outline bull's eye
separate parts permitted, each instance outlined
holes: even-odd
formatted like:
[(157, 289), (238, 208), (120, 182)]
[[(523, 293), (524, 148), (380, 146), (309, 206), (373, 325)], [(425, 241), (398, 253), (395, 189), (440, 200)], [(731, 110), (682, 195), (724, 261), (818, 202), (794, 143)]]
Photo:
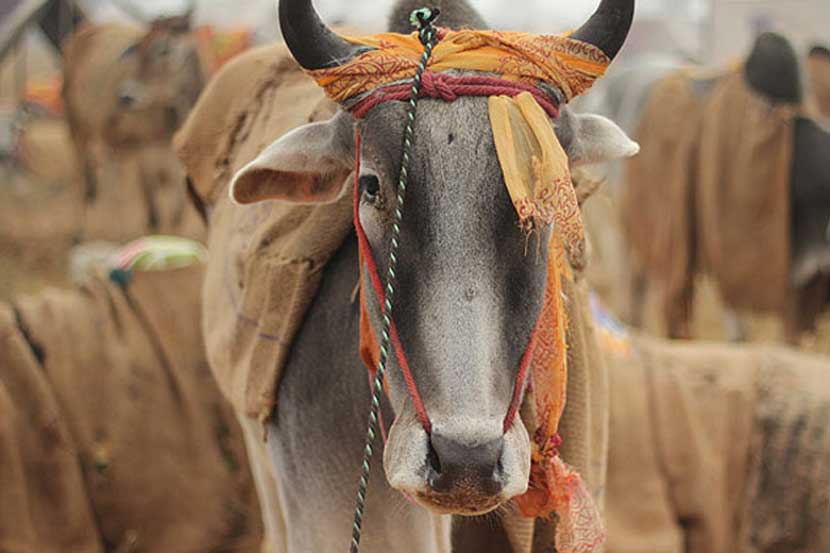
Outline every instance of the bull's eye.
[(360, 185), (362, 192), (363, 200), (368, 203), (375, 204), (379, 201), (380, 185), (378, 177), (374, 175), (364, 175), (360, 177)]

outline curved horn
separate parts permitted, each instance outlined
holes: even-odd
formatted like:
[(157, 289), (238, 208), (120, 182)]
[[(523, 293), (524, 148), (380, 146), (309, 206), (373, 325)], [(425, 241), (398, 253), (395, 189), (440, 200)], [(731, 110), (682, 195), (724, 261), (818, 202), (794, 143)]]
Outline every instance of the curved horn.
[(311, 70), (334, 67), (353, 57), (360, 50), (355, 46), (350, 44), (335, 33), (324, 24), (309, 0), (279, 0), (279, 22), (285, 42), (295, 59), (303, 68)]
[(613, 59), (622, 47), (630, 30), (634, 14), (635, 0), (602, 0), (598, 8), (588, 21), (572, 34), (571, 37), (594, 45), (604, 52), (609, 58)]

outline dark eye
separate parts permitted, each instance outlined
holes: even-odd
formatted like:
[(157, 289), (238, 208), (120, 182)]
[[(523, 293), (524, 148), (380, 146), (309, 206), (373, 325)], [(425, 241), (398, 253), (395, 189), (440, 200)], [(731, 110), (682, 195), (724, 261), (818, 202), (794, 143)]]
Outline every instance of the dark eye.
[(373, 203), (377, 201), (380, 190), (380, 185), (378, 177), (374, 175), (364, 175), (360, 177), (360, 184), (362, 191), (364, 200), (368, 202)]

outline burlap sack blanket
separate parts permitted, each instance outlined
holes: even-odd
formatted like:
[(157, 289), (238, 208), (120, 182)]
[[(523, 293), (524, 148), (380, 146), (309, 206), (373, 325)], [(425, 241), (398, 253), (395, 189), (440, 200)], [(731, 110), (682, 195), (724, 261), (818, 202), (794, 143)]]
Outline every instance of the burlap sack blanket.
[(827, 360), (774, 348), (738, 348), (726, 345), (681, 343), (634, 337), (629, 353), (605, 349), (611, 377), (611, 439), (606, 509), (609, 528), (609, 553), (641, 552), (645, 543), (653, 553), (777, 553), (823, 551), (830, 549), (830, 478), (824, 468), (830, 460), (830, 389), (826, 382)]
[[(686, 72), (677, 72), (654, 85), (634, 136), (641, 146), (640, 153), (625, 162), (626, 172), (626, 184), (621, 202), (621, 221), (624, 234), (641, 269), (661, 282), (665, 288), (665, 297), (676, 298), (688, 287), (694, 261), (693, 227), (694, 217), (694, 171), (703, 102), (695, 93), (690, 79)], [(669, 308), (677, 311), (671, 316), (682, 317), (685, 313), (686, 305), (675, 305)]]
[(636, 133), (642, 152), (627, 163), (627, 193), (622, 205), (624, 230), (636, 255), (647, 271), (665, 284), (668, 298), (683, 297), (697, 267), (715, 276), (725, 303), (733, 308), (782, 313), (789, 299), (790, 243), (790, 172), (794, 106), (774, 106), (749, 89), (740, 70), (721, 76), (708, 92), (696, 92), (693, 74), (683, 69), (655, 85)]
[(239, 429), (231, 410), (218, 393), (207, 366), (199, 330), (201, 266), (160, 273), (137, 273), (126, 291), (112, 283), (94, 280), (82, 289), (69, 291), (48, 290), (35, 297), (20, 299), (15, 309), (0, 306), (0, 489), (0, 550), (14, 552), (161, 552), (258, 551), (261, 529), (258, 506)]
[(204, 286), (204, 329), (210, 365), (224, 394), (241, 414), (262, 419), (272, 412), (279, 376), (304, 315), (318, 289), (325, 264), (352, 229), (350, 198), (335, 204), (300, 206), (271, 202), (248, 207), (237, 206), (228, 199), (226, 189), (231, 176), (279, 136), (299, 125), (333, 115), (335, 107), (309, 78), (304, 75), (283, 44), (250, 51), (228, 64), (208, 87), (174, 143), (201, 200), (210, 207), (209, 263)]
[(738, 309), (782, 312), (790, 298), (790, 176), (793, 145), (793, 124), (794, 106), (784, 105), (774, 106), (749, 89), (742, 73), (736, 73), (723, 79), (707, 99), (701, 123), (699, 157), (697, 161), (697, 229), (704, 269), (715, 277), (726, 304)]

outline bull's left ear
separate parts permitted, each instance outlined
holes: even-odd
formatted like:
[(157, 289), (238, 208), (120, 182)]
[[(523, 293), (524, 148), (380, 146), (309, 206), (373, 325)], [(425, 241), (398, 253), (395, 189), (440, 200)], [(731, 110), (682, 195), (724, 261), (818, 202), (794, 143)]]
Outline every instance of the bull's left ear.
[(569, 133), (569, 139), (565, 148), (572, 166), (580, 166), (604, 162), (633, 156), (639, 152), (639, 145), (628, 137), (626, 133), (615, 123), (604, 117), (592, 114), (579, 114), (571, 113), (568, 119)]
[(347, 178), (354, 168), (354, 142), (353, 119), (348, 113), (340, 112), (330, 120), (306, 125), (289, 132), (267, 147), (259, 156), (236, 173), (232, 179), (229, 191), (230, 199), (239, 204), (249, 204), (267, 200), (280, 200), (301, 203), (320, 203), (331, 202), (339, 198), (346, 186)]

